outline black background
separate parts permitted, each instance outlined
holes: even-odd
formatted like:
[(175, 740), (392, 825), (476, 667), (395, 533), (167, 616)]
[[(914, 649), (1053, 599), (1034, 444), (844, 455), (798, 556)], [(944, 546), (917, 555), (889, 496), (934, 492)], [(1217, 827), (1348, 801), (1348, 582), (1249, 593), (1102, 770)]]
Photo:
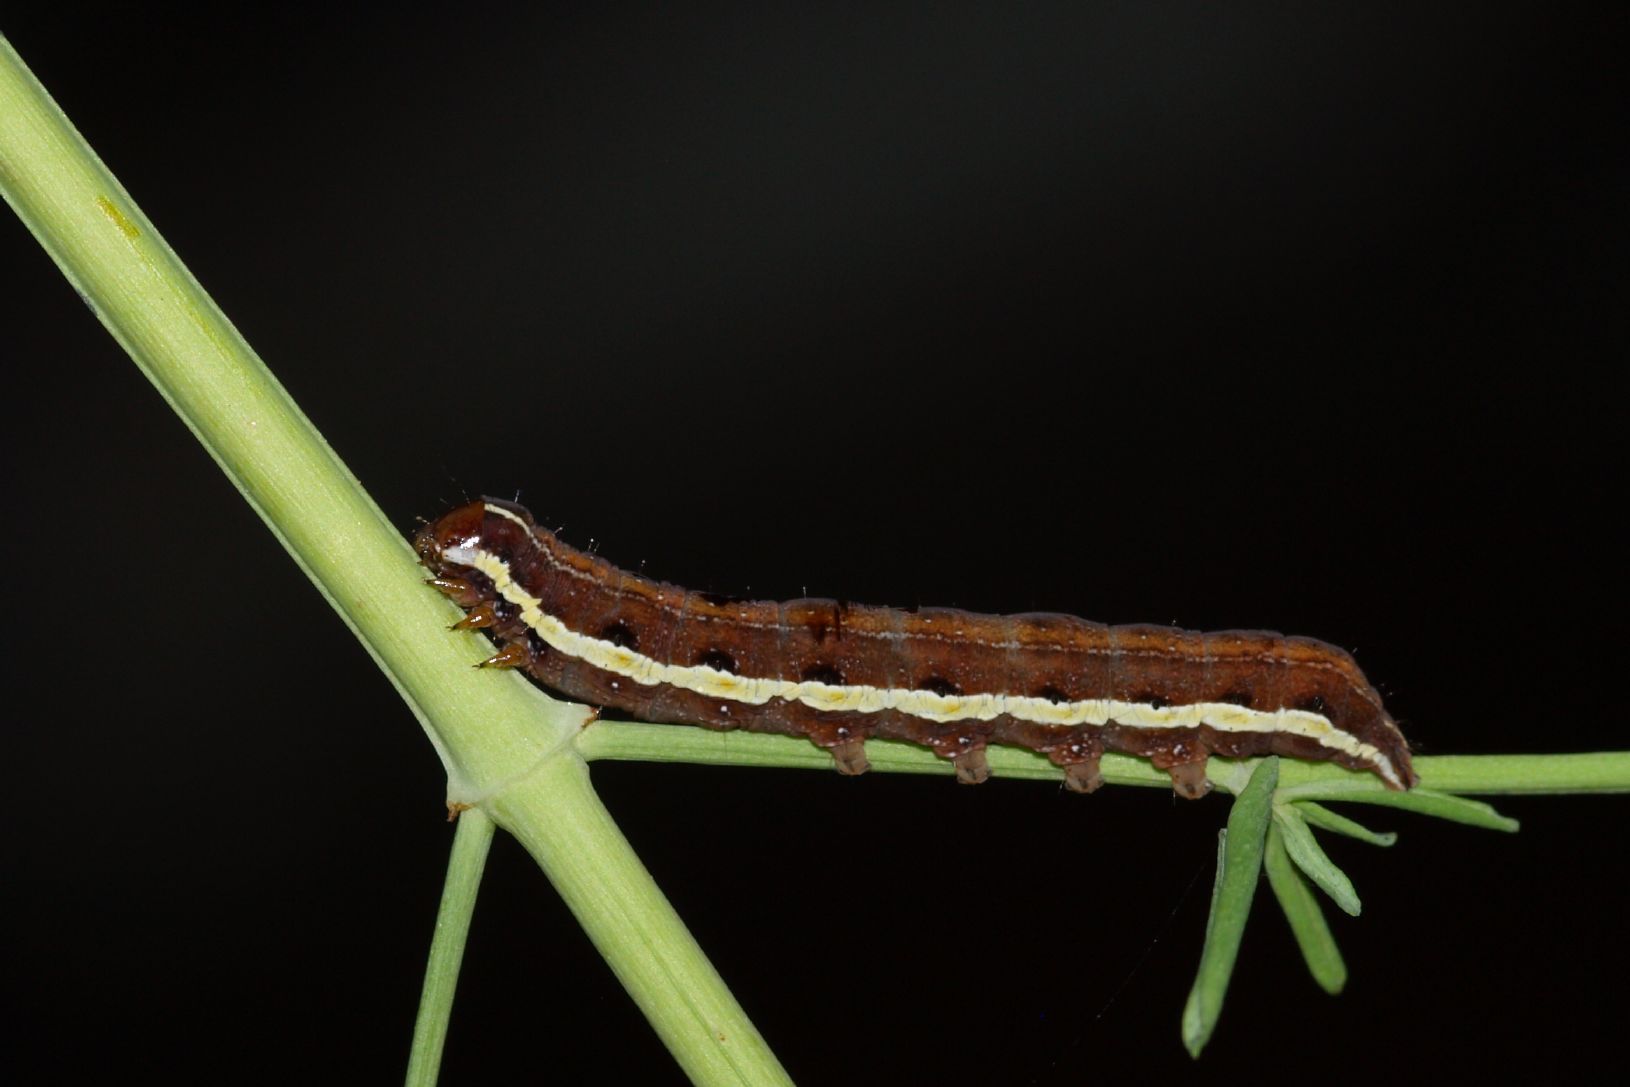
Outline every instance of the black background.
[[(1622, 15), (1516, 7), (1213, 10), (1211, 6), (694, 12), (496, 7), (468, 16), (270, 6), (205, 17), (6, 5), (1, 29), (403, 532), (469, 494), (516, 494), (575, 543), (695, 588), (1000, 610), (1066, 609), (1100, 620), (1281, 628), (1353, 647), (1424, 754), (1623, 750), (1623, 326), (1627, 234)], [(384, 679), (13, 218), (0, 223), (4, 283), (7, 669), (3, 1070), (35, 1083), (139, 1071), (170, 1082), (391, 1082), (401, 1076), (447, 845), (438, 760)], [(1153, 789), (1070, 796), (1047, 784), (604, 764), (593, 775), (610, 808), (795, 1078), (802, 1082), (1079, 1083), (1108, 1074), (1192, 1075), (1177, 1023), (1200, 946), (1222, 799), (1187, 804)], [(1365, 900), (1362, 919), (1333, 918), (1353, 979), (1335, 1000), (1312, 986), (1270, 898), (1259, 898), (1222, 1023), (1200, 1073), (1268, 1066), (1332, 1081), (1433, 1072), (1513, 1076), (1614, 1056), (1624, 1029), (1624, 798), (1499, 799), (1525, 826), (1515, 838), (1377, 810), (1353, 813), (1404, 835), (1392, 851), (1330, 841)], [(527, 856), (500, 836), (479, 905), (446, 1061), (447, 1081), (675, 1082), (676, 1070)]]

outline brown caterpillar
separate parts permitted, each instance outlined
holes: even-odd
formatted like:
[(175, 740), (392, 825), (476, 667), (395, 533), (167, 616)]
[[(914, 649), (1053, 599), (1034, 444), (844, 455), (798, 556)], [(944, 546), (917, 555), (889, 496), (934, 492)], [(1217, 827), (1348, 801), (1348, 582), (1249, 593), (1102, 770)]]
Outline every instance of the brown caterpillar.
[(459, 629), (487, 629), (502, 648), (486, 665), (523, 668), (543, 685), (579, 700), (648, 720), (804, 736), (831, 753), (841, 774), (865, 772), (864, 740), (873, 736), (924, 744), (954, 763), (959, 781), (977, 784), (989, 775), (984, 748), (994, 742), (1038, 751), (1064, 769), (1068, 788), (1089, 793), (1102, 784), (1098, 761), (1105, 750), (1143, 756), (1170, 773), (1177, 793), (1192, 798), (1206, 793), (1205, 759), (1273, 754), (1327, 760), (1374, 773), (1395, 790), (1416, 784), (1407, 743), (1349, 653), (1317, 640), (1260, 631), (1202, 633), (1151, 625), (1108, 626), (1061, 614), (985, 615), (950, 609), (905, 610), (844, 604), (833, 600), (728, 601), (636, 575), (562, 543), (515, 503), (486, 499), (462, 505), (418, 531), (414, 547), (435, 576), (431, 583), (469, 611)]

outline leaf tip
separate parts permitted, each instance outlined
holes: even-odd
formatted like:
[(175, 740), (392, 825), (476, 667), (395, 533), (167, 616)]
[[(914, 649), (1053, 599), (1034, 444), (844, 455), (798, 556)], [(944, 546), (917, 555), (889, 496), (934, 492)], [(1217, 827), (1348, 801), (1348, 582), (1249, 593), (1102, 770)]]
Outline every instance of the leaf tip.
[(1343, 963), (1336, 963), (1336, 969), (1331, 970), (1315, 971), (1314, 976), (1316, 982), (1329, 996), (1337, 996), (1341, 994), (1349, 977)]
[(1182, 1043), (1192, 1059), (1198, 1059), (1209, 1039), (1214, 1021), (1214, 1017), (1207, 1017), (1203, 1012), (1200, 999), (1197, 992), (1192, 991), (1185, 1005), (1181, 1023)]

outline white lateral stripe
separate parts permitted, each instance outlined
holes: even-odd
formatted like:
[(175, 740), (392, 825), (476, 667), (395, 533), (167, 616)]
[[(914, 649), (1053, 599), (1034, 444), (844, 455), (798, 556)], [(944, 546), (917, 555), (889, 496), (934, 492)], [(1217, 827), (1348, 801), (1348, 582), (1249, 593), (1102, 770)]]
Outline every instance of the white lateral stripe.
[[(1229, 703), (1208, 702), (1165, 706), (1100, 698), (1058, 703), (1041, 697), (999, 694), (941, 695), (930, 691), (739, 676), (704, 665), (679, 665), (665, 663), (605, 640), (571, 630), (559, 618), (541, 611), (541, 602), (514, 579), (505, 560), (479, 547), (455, 547), (444, 550), (446, 560), (475, 568), (491, 580), (497, 592), (519, 609), (523, 621), (553, 650), (645, 685), (665, 684), (712, 697), (758, 706), (777, 698), (822, 710), (867, 713), (891, 709), (940, 724), (960, 720), (990, 720), (1003, 715), (1038, 724), (1059, 726), (1104, 725), (1112, 720), (1122, 727), (1158, 729), (1191, 728), (1203, 724), (1224, 732), (1286, 733), (1310, 738), (1327, 748), (1345, 753), (1372, 765), (1389, 783), (1403, 787), (1391, 760), (1376, 747), (1337, 727), (1324, 715), (1300, 710), (1259, 711)], [(521, 522), (508, 512), (489, 505), (488, 509)]]

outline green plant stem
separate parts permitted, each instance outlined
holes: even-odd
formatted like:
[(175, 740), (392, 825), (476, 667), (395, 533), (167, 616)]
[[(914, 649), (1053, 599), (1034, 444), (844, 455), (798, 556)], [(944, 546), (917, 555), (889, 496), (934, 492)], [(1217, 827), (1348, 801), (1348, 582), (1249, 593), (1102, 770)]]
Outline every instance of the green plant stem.
[[(585, 760), (629, 760), (741, 766), (831, 770), (835, 763), (830, 755), (801, 737), (739, 732), (721, 732), (686, 726), (600, 721), (579, 733), (574, 743)], [(953, 766), (924, 747), (902, 742), (869, 739), (864, 750), (873, 772), (953, 775)], [(993, 746), (985, 753), (993, 773), (1006, 778), (1062, 781), (1062, 771), (1042, 756), (1020, 749)], [(1170, 775), (1153, 768), (1147, 760), (1106, 754), (1101, 764), (1104, 779), (1113, 784), (1171, 787)]]
[(431, 1087), (437, 1079), (463, 955), (483, 870), (495, 826), (478, 808), (466, 810), (458, 820), (429, 956), (406, 1079), (407, 1087)]
[(578, 760), (554, 759), (492, 801), (493, 814), (535, 858), (615, 973), (694, 1083), (786, 1084), (791, 1082), (630, 847), (589, 783), (587, 767)]
[[(574, 744), (585, 759), (660, 761), (738, 766), (831, 769), (832, 758), (802, 738), (742, 732), (719, 732), (683, 726), (599, 721), (579, 734)], [(1424, 788), (1439, 792), (1493, 794), (1606, 793), (1630, 791), (1630, 751), (1558, 755), (1420, 757), (1414, 761)], [(1347, 770), (1334, 764), (1281, 759), (1280, 798), (1363, 799), (1405, 796), (1388, 790), (1374, 775)], [(953, 767), (925, 748), (903, 742), (867, 740), (866, 754), (874, 771), (952, 775)], [(986, 755), (995, 775), (1038, 780), (1062, 780), (1062, 772), (1041, 755), (1009, 748), (990, 748)], [(1103, 760), (1104, 779), (1112, 784), (1170, 787), (1170, 777), (1139, 759), (1106, 754)], [(1207, 775), (1223, 789), (1239, 779), (1235, 767), (1252, 765), (1213, 758)]]
[[(466, 667), (483, 653), (477, 640), (445, 631), (455, 611), (419, 585), (420, 572), (403, 540), (19, 59), (0, 37), (0, 191), (84, 299), (364, 645), (415, 714), (447, 768), (450, 800), (478, 804), (525, 844), (552, 879), (675, 1056), (698, 1083), (777, 1083), (786, 1077), (613, 824), (588, 785), (584, 758), (643, 757), (760, 765), (830, 765), (802, 740), (661, 728), (654, 744), (634, 726), (595, 726), (572, 747), (584, 709), (547, 699), (517, 677), (498, 677)], [(1630, 753), (1421, 760), (1426, 785), (1450, 792), (1630, 792)], [(1380, 786), (1334, 767), (1286, 764), (1283, 783), (1323, 798), (1356, 799)], [(949, 772), (931, 753), (876, 743), (867, 752), (880, 771)], [(1023, 751), (992, 752), (997, 774), (1054, 779), (1057, 769)], [(1115, 783), (1164, 786), (1167, 778), (1138, 760), (1105, 758), (1105, 778)], [(1236, 779), (1238, 769), (1217, 764), (1215, 780)]]
[(1512, 794), (1611, 793), (1630, 792), (1630, 752), (1586, 753), (1538, 755), (1446, 756), (1417, 759), (1424, 787), (1447, 793)]
[(414, 711), (447, 766), (453, 799), (479, 798), (562, 744), (582, 721), (582, 710), (539, 697), (519, 676), (504, 682), (467, 667), (481, 656), (478, 643), (445, 630), (456, 610), (425, 589), (412, 551), (280, 385), (4, 41), (0, 37), (0, 191), (76, 289), (369, 651)]
[[(0, 192), (84, 299), (364, 645), (413, 711), (447, 768), (449, 800), (482, 805), (498, 824), (524, 841), (547, 873), (570, 880), (562, 891), (626, 983), (653, 987), (633, 994), (676, 1056), (701, 1084), (774, 1083), (786, 1080), (748, 1022), (586, 785), (586, 768), (568, 742), (585, 721), (583, 707), (548, 699), (518, 676), (501, 676), (468, 667), (484, 655), (480, 640), (447, 631), (457, 611), (424, 587), (412, 551), (24, 65), (8, 42), (0, 37)], [(654, 973), (629, 964), (640, 956), (683, 965)], [(588, 917), (595, 908), (617, 904), (612, 915), (624, 930), (609, 934), (610, 920)], [(590, 857), (563, 854), (580, 847), (616, 854)], [(550, 780), (576, 784), (551, 794), (541, 787)], [(597, 828), (595, 833), (566, 834), (562, 827)], [(708, 1047), (721, 1051), (715, 1059), (695, 1056)], [(512, 786), (522, 799), (504, 803)]]

